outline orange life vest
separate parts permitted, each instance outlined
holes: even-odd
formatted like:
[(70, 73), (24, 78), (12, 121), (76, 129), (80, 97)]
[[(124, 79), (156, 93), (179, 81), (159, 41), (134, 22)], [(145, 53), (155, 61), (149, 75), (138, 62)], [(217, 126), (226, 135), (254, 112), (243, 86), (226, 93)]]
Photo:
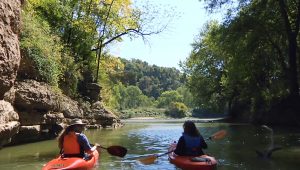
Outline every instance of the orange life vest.
[(76, 154), (80, 154), (80, 146), (78, 142), (78, 138), (75, 132), (70, 132), (70, 133), (65, 136), (64, 135), (63, 146), (64, 154), (69, 154), (71, 155)]

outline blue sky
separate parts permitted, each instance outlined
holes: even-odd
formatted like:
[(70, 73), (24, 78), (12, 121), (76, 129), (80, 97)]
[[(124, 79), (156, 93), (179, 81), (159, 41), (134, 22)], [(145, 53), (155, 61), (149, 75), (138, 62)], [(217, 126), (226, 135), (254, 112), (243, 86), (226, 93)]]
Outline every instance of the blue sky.
[(184, 61), (189, 55), (192, 48), (190, 43), (193, 43), (195, 36), (199, 34), (200, 31), (206, 22), (212, 19), (221, 19), (221, 15), (217, 14), (213, 15), (208, 13), (204, 8), (203, 2), (199, 2), (198, 0), (149, 0), (149, 2), (156, 5), (161, 4), (166, 7), (173, 6), (177, 12), (180, 16), (176, 18), (170, 23), (165, 31), (161, 33), (147, 38), (149, 40), (149, 44), (145, 44), (141, 38), (138, 38), (131, 40), (125, 36), (124, 41), (114, 44), (110, 49), (110, 53), (116, 56), (128, 59), (132, 59), (133, 58), (142, 60), (147, 62), (151, 65), (155, 64), (155, 65), (159, 66), (168, 67), (174, 67), (179, 69), (178, 65), (179, 61)]

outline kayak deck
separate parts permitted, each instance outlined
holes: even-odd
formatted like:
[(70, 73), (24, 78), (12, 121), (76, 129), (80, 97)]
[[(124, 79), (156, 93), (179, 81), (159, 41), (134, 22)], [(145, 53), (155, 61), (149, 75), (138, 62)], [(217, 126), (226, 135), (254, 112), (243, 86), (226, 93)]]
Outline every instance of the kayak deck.
[(91, 169), (95, 167), (97, 163), (99, 158), (99, 154), (97, 150), (96, 149), (93, 153), (93, 155), (89, 160), (85, 160), (81, 158), (77, 157), (71, 157), (63, 158), (60, 156), (48, 162), (47, 164), (43, 166), (42, 170), (49, 170), (58, 169), (63, 170), (70, 169), (87, 170)]
[[(170, 152), (168, 156), (169, 156), (169, 161), (178, 167), (184, 170), (212, 170), (216, 169), (217, 163), (216, 159), (213, 157), (206, 155), (196, 156), (198, 157), (192, 156), (180, 156), (175, 154), (174, 152)], [(171, 144), (169, 151), (175, 150), (176, 146), (176, 144)]]

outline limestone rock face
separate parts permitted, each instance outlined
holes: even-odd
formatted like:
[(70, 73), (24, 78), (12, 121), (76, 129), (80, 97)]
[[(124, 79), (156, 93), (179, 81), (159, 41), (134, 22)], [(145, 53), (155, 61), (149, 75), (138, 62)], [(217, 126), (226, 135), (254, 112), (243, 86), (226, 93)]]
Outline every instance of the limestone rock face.
[(18, 35), (20, 26), (20, 22), (21, 0), (1, 0), (0, 3), (0, 99), (3, 99), (3, 94), (7, 91), (13, 86), (16, 76), (20, 61), (20, 53)]
[(99, 101), (94, 103), (93, 103), (89, 111), (85, 111), (85, 117), (96, 124), (100, 124), (103, 127), (111, 126), (111, 127), (115, 128), (119, 127), (123, 125), (120, 121), (120, 119), (112, 112), (104, 107), (102, 103)]
[(45, 111), (58, 109), (56, 107), (55, 93), (52, 93), (51, 88), (45, 83), (41, 83), (33, 80), (27, 80), (20, 82), (16, 82), (15, 88), (14, 101), (12, 101), (15, 107), (19, 110), (30, 110)]
[[(25, 80), (21, 82), (16, 82), (14, 88), (9, 92), (5, 96), (6, 99), (12, 103), (18, 111), (21, 121), (23, 117), (30, 117), (30, 115), (26, 115), (29, 113), (31, 116), (31, 118), (36, 117), (38, 120), (50, 111), (52, 112), (63, 113), (65, 118), (73, 118), (77, 117), (82, 118), (83, 114), (82, 109), (80, 109), (77, 102), (62, 94), (58, 94), (57, 92), (53, 91), (51, 87), (45, 83), (39, 82), (32, 80)], [(40, 124), (39, 120), (36, 124)]]
[(11, 117), (5, 116), (0, 117), (0, 122), (3, 118), (3, 120), (12, 120), (17, 118), (20, 126), (18, 133), (11, 139), (10, 145), (22, 143), (27, 142), (31, 142), (56, 137), (63, 128), (63, 124), (65, 124), (68, 119), (77, 118), (83, 118), (83, 111), (79, 106), (77, 102), (62, 94), (54, 90), (48, 85), (46, 83), (38, 82), (34, 80), (24, 80), (22, 81), (16, 81), (14, 87), (10, 89), (11, 90), (4, 94), (4, 98), (8, 104), (13, 103), (14, 109), (10, 104), (10, 107), (6, 108), (6, 112), (11, 112), (15, 109), (18, 113), (13, 119)]
[(11, 140), (14, 135), (18, 133), (20, 124), (18, 121), (19, 117), (17, 113), (14, 110), (11, 104), (10, 103), (3, 100), (0, 100), (0, 146), (10, 143)]

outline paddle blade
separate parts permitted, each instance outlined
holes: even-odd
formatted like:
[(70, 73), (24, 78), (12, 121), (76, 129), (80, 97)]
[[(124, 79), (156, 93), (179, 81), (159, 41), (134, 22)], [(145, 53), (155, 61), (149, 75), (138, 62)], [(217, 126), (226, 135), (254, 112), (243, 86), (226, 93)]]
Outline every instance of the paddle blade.
[(209, 137), (209, 139), (214, 140), (220, 139), (224, 138), (227, 134), (227, 131), (225, 130), (221, 130), (217, 132), (216, 133)]
[(150, 155), (152, 156), (148, 156), (144, 158), (138, 159), (138, 162), (139, 160), (142, 164), (146, 165), (153, 164), (157, 158), (157, 156), (155, 155)]
[(106, 148), (109, 154), (110, 152), (110, 154), (115, 156), (124, 157), (127, 153), (127, 149), (121, 146), (111, 146), (107, 148)]

